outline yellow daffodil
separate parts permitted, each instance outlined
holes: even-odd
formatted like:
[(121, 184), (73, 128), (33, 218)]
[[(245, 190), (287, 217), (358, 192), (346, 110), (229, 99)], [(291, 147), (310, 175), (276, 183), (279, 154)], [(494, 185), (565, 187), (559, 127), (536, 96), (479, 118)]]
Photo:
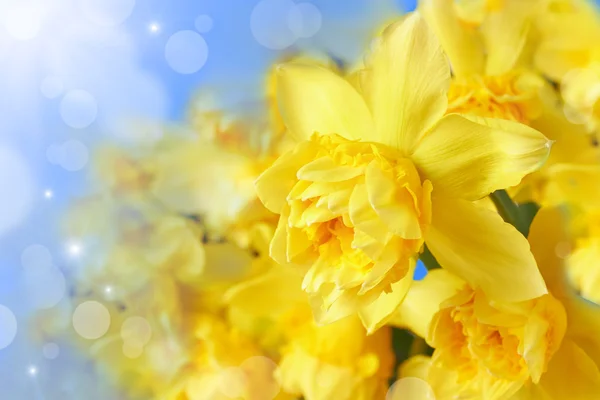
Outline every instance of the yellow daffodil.
[(280, 357), (276, 375), (284, 391), (301, 396), (307, 400), (324, 400), (334, 398), (342, 400), (367, 400), (384, 398), (387, 388), (387, 383), (392, 373), (394, 357), (391, 348), (391, 336), (389, 327), (383, 328), (369, 337), (357, 316), (350, 316), (325, 326), (317, 326), (312, 317), (306, 294), (301, 291), (302, 277), (293, 270), (275, 265), (270, 271), (231, 288), (227, 295), (233, 326), (240, 326), (240, 316), (252, 318), (250, 322), (243, 320), (241, 324), (252, 337), (256, 337)]
[[(521, 0), (461, 2), (457, 4), (452, 0), (420, 0), (419, 9), (435, 31), (452, 65), (453, 77), (448, 95), (449, 99), (448, 112), (456, 112), (474, 115), (507, 119), (527, 123), (537, 118), (541, 111), (540, 97), (539, 92), (543, 85), (543, 80), (528, 68), (528, 64), (521, 61), (534, 11), (538, 6), (539, 0)], [(467, 14), (464, 4), (479, 5), (476, 19), (480, 19), (476, 30), (463, 20), (460, 13)]]
[[(418, 356), (408, 360), (399, 371), (402, 376), (420, 378), (430, 385), (438, 400), (453, 399), (458, 393), (464, 399), (557, 400), (569, 399), (578, 400), (595, 399), (600, 391), (600, 339), (600, 307), (578, 297), (567, 282), (562, 259), (555, 254), (556, 246), (569, 240), (561, 226), (562, 222), (557, 209), (542, 209), (534, 220), (529, 238), (532, 248), (551, 293), (529, 301), (512, 304), (486, 301), (470, 289), (460, 286), (460, 282), (445, 271), (433, 271), (409, 293), (396, 318), (397, 323), (410, 327), (418, 334), (425, 335), (435, 348), (432, 358)], [(423, 315), (416, 312), (416, 306), (432, 299), (439, 307), (428, 305)]]
[(495, 190), (515, 185), (526, 175), (541, 166), (550, 149), (550, 142), (538, 132), (516, 122), (447, 113), (447, 89), (450, 82), (450, 68), (439, 43), (418, 12), (414, 13), (385, 31), (361, 75), (359, 92), (345, 80), (327, 69), (313, 65), (293, 64), (279, 66), (278, 86), (281, 111), (288, 130), (299, 141), (294, 149), (280, 157), (256, 182), (257, 195), (269, 210), (281, 215), (271, 246), (271, 255), (278, 263), (299, 265), (304, 274), (303, 288), (310, 296), (316, 318), (320, 323), (331, 322), (357, 312), (370, 333), (376, 330), (390, 317), (402, 301), (410, 285), (415, 263), (425, 241), (442, 266), (459, 275), (492, 298), (507, 301), (522, 301), (546, 294), (546, 289), (524, 238), (492, 212), (478, 208), (469, 201), (482, 198)]
[[(455, 375), (454, 388), (459, 394), (482, 399), (504, 399), (515, 393), (527, 382), (538, 383), (548, 364), (561, 344), (566, 327), (565, 312), (560, 302), (549, 294), (523, 302), (508, 302), (490, 301), (481, 290), (474, 289), (446, 271), (436, 270), (427, 275), (423, 281), (416, 282), (399, 311), (399, 318), (407, 322), (417, 334), (422, 335), (435, 350), (430, 363), (440, 368), (429, 370), (430, 378), (433, 382), (444, 381), (447, 375)], [(426, 308), (419, 313), (417, 307), (421, 304)]]

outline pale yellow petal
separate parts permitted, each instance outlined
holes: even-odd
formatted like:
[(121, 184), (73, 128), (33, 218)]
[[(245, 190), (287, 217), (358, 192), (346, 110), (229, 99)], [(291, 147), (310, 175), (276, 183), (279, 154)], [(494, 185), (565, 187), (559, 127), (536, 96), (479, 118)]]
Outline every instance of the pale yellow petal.
[(565, 226), (566, 220), (559, 209), (551, 207), (543, 207), (536, 215), (530, 229), (529, 240), (533, 254), (534, 254), (544, 278), (552, 295), (561, 301), (566, 310), (568, 323), (567, 328), (567, 335), (589, 354), (600, 369), (600, 366), (600, 320), (600, 306), (584, 299), (577, 294), (567, 278), (563, 260), (556, 255), (557, 247), (563, 245), (572, 246), (572, 240), (569, 236)]
[(256, 193), (258, 197), (267, 209), (278, 214), (286, 202), (287, 197), (298, 181), (296, 176), (297, 172), (306, 162), (311, 156), (309, 142), (302, 144), (282, 155), (267, 169), (256, 179), (255, 184)]
[(390, 321), (390, 324), (404, 328), (407, 328), (422, 338), (427, 338), (429, 325), (434, 315), (438, 312), (440, 304), (455, 294), (466, 282), (459, 278), (455, 275), (443, 269), (436, 269), (428, 272), (422, 281), (414, 281), (411, 287), (403, 302)]
[(560, 400), (564, 399), (575, 400), (597, 400), (600, 393), (600, 372), (597, 366), (587, 353), (575, 343), (568, 339), (565, 339), (560, 348), (554, 355), (549, 364), (548, 369), (542, 377), (539, 384), (544, 391), (549, 394), (551, 399)]
[(373, 140), (398, 148), (408, 154), (418, 138), (445, 113), (447, 106), (447, 91), (450, 81), (450, 70), (448, 62), (436, 37), (417, 11), (386, 29), (374, 51), (365, 75), (364, 90), (369, 101), (376, 127), (376, 131)]
[(295, 307), (307, 305), (307, 298), (301, 289), (302, 277), (293, 268), (278, 266), (274, 266), (271, 270), (264, 274), (255, 278), (248, 280), (234, 286), (224, 294), (225, 300), (229, 306), (240, 310), (247, 314), (250, 314), (256, 317), (267, 316), (277, 316), (286, 312)]
[(538, 297), (547, 293), (546, 287), (526, 239), (512, 226), (504, 222), (498, 214), (486, 209), (478, 207), (467, 201), (455, 199), (442, 199), (435, 197), (433, 201), (432, 224), (426, 236), (426, 242), (430, 250), (442, 267), (464, 279), (474, 288), (481, 288), (490, 299), (511, 302), (523, 301)]
[(373, 128), (372, 120), (368, 107), (358, 92), (354, 89), (350, 83), (326, 68), (316, 65), (291, 63), (280, 65), (277, 71), (278, 102), (283, 119), (290, 133), (298, 140), (305, 140), (309, 138), (316, 132), (323, 135), (332, 134), (338, 134), (348, 139), (362, 139), (371, 132)]
[(412, 261), (408, 271), (402, 279), (391, 285), (391, 292), (387, 293), (383, 292), (376, 300), (365, 306), (362, 306), (359, 310), (359, 316), (368, 333), (371, 334), (387, 323), (401, 304), (407, 293), (413, 280), (413, 276), (416, 262)]
[(524, 176), (540, 168), (550, 153), (551, 142), (539, 132), (520, 123), (505, 120), (450, 114), (442, 119), (418, 144), (412, 157), (424, 177), (433, 183), (435, 195), (472, 200), (477, 200), (499, 189), (504, 189), (518, 184)]
[(434, 30), (442, 45), (451, 63), (453, 74), (458, 77), (468, 76), (482, 73), (484, 69), (484, 53), (482, 44), (478, 32), (460, 21), (456, 13), (455, 5), (453, 1), (443, 0), (423, 0), (419, 2), (419, 10), (423, 15), (430, 27)]
[(518, 0), (516, 1), (507, 1), (503, 2), (503, 9), (499, 12), (489, 12), (482, 27), (482, 31), (485, 43), (485, 47), (487, 52), (486, 69), (486, 75), (493, 76), (504, 74), (515, 68), (518, 59), (522, 52), (528, 37), (534, 11), (538, 10), (541, 5), (538, 0)]

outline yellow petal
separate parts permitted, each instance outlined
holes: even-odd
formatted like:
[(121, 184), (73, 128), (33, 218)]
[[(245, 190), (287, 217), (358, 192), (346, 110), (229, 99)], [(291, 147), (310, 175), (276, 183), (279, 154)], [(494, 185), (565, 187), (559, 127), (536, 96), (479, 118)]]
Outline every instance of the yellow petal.
[(370, 66), (365, 73), (364, 89), (371, 106), (376, 127), (376, 136), (374, 140), (402, 150), (408, 153), (419, 137), (445, 113), (447, 106), (446, 94), (450, 81), (450, 71), (448, 62), (437, 39), (417, 11), (399, 22), (387, 28), (372, 55)]
[(292, 63), (279, 66), (277, 73), (278, 100), (281, 113), (287, 127), (293, 136), (298, 140), (306, 140), (316, 132), (324, 135), (331, 134), (338, 134), (348, 139), (358, 139), (363, 138), (372, 131), (373, 127), (371, 116), (366, 104), (358, 92), (353, 88), (351, 84), (330, 70), (317, 65)]
[(558, 205), (566, 203), (575, 204), (585, 209), (596, 209), (600, 203), (600, 166), (594, 165), (558, 164), (549, 167), (548, 172), (549, 179), (546, 196), (549, 205)]
[(531, 23), (533, 12), (544, 6), (539, 4), (539, 0), (519, 0), (515, 1), (504, 1), (503, 8), (500, 12), (490, 12), (482, 26), (482, 31), (487, 52), (486, 75), (493, 76), (504, 74), (513, 69), (522, 52), (525, 45)]
[(438, 312), (440, 304), (455, 294), (466, 282), (444, 269), (436, 269), (429, 272), (423, 280), (414, 282), (400, 307), (390, 321), (390, 324), (409, 329), (422, 338), (427, 338), (430, 323), (434, 315)]
[(526, 239), (512, 226), (504, 222), (498, 214), (486, 209), (478, 207), (467, 201), (456, 199), (442, 199), (435, 197), (433, 201), (432, 224), (426, 236), (426, 243), (440, 265), (468, 282), (475, 288), (481, 288), (490, 299), (509, 302), (525, 301), (548, 293), (546, 287)]
[(556, 254), (557, 246), (564, 244), (571, 246), (571, 239), (566, 231), (565, 220), (557, 208), (543, 207), (536, 215), (531, 225), (529, 237), (531, 248), (550, 291), (555, 297), (561, 301), (566, 310), (568, 322), (567, 329), (567, 335), (577, 342), (578, 346), (582, 347), (592, 358), (600, 368), (600, 324), (600, 306), (584, 299), (578, 295), (568, 281), (563, 261)]
[(552, 399), (560, 400), (564, 399), (575, 400), (597, 400), (600, 393), (600, 372), (597, 365), (594, 362), (578, 345), (567, 339), (563, 341), (560, 349), (555, 353), (548, 366), (548, 369), (543, 376), (539, 384), (544, 391), (550, 395)]
[(475, 30), (467, 28), (465, 24), (460, 21), (456, 13), (455, 5), (453, 1), (443, 0), (423, 0), (419, 2), (419, 10), (438, 37), (451, 63), (453, 74), (458, 77), (473, 75), (482, 73), (484, 68), (484, 54), (481, 41)]
[(435, 195), (472, 200), (477, 200), (496, 190), (517, 185), (524, 176), (541, 167), (549, 154), (551, 142), (539, 132), (522, 124), (512, 121), (451, 114), (443, 118), (418, 144), (412, 158), (424, 177), (433, 183)]
[(397, 282), (391, 285), (391, 292), (387, 293), (383, 292), (376, 300), (367, 305), (360, 308), (359, 312), (359, 316), (366, 329), (368, 334), (372, 334), (388, 322), (400, 305), (405, 297), (413, 280), (413, 276), (416, 262), (412, 261), (407, 274)]
[(291, 268), (278, 266), (274, 266), (270, 271), (262, 275), (234, 286), (225, 293), (225, 300), (229, 306), (242, 310), (245, 314), (250, 314), (256, 317), (265, 316), (275, 316), (280, 315), (293, 308), (307, 303), (306, 295), (302, 292), (301, 287), (302, 277), (295, 271)]
[(311, 156), (310, 143), (306, 142), (299, 145), (281, 156), (267, 169), (256, 179), (255, 185), (256, 193), (258, 197), (267, 209), (275, 213), (280, 213), (288, 195), (292, 190), (298, 181), (296, 176), (297, 172), (306, 162)]

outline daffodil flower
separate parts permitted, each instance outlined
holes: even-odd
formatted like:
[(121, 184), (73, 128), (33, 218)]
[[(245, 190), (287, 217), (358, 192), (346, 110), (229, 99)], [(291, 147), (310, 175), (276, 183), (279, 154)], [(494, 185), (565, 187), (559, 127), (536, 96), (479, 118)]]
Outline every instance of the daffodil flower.
[(460, 279), (442, 270), (433, 271), (421, 282), (415, 284), (394, 319), (394, 323), (410, 328), (419, 335), (425, 337), (436, 348), (432, 357), (418, 356), (408, 359), (400, 369), (400, 376), (418, 378), (428, 383), (407, 400), (427, 398), (429, 390), (434, 391), (436, 400), (455, 399), (458, 393), (464, 399), (557, 400), (567, 399), (578, 400), (595, 399), (600, 391), (600, 307), (579, 297), (568, 283), (562, 258), (556, 254), (558, 246), (568, 245), (571, 241), (564, 228), (564, 221), (557, 208), (542, 208), (532, 223), (529, 239), (534, 254), (551, 293), (525, 302), (511, 303), (488, 301), (464, 285)]
[(451, 0), (420, 0), (419, 9), (439, 38), (452, 66), (453, 78), (449, 94), (449, 112), (458, 112), (481, 116), (514, 120), (527, 124), (538, 117), (541, 112), (540, 90), (544, 85), (543, 79), (533, 71), (530, 65), (524, 61), (530, 29), (535, 11), (541, 5), (539, 0), (480, 1), (468, 2), (469, 7)]
[(537, 297), (547, 292), (525, 238), (493, 212), (476, 207), (472, 202), (494, 191), (518, 184), (524, 176), (540, 167), (549, 153), (551, 142), (537, 131), (517, 122), (447, 113), (447, 92), (450, 81), (450, 68), (440, 44), (419, 13), (414, 13), (387, 29), (371, 54), (368, 65), (359, 73), (360, 89), (329, 70), (318, 66), (294, 63), (280, 66), (277, 86), (281, 113), (289, 131), (297, 140), (297, 147), (282, 156), (257, 179), (257, 195), (268, 209), (281, 216), (271, 246), (271, 255), (278, 263), (299, 266), (304, 274), (303, 289), (309, 294), (316, 319), (323, 324), (357, 312), (370, 334), (385, 323), (401, 303), (409, 288), (415, 263), (425, 242), (443, 267), (455, 273), (491, 298), (506, 301), (521, 301)]

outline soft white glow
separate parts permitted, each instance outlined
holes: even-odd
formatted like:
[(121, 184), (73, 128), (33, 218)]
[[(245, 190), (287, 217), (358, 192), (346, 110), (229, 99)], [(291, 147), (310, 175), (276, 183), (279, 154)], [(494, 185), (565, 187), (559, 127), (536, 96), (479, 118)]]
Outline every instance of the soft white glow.
[(106, 286), (104, 290), (106, 294), (111, 294), (113, 290), (111, 286)]
[(30, 376), (36, 376), (38, 371), (37, 367), (35, 366), (31, 366), (28, 368), (28, 372)]
[(8, 10), (4, 16), (4, 25), (9, 35), (18, 40), (25, 41), (35, 38), (38, 34), (41, 28), (43, 15), (39, 7), (37, 7), (31, 4), (17, 5)]
[(80, 244), (76, 242), (71, 242), (68, 246), (68, 250), (69, 254), (73, 256), (77, 256), (81, 254), (82, 252), (82, 248)]
[(50, 199), (53, 197), (53, 191), (51, 190), (45, 190), (44, 195), (45, 198)]
[(156, 23), (151, 23), (149, 26), (149, 28), (150, 32), (154, 33), (158, 33), (160, 30), (160, 26)]

